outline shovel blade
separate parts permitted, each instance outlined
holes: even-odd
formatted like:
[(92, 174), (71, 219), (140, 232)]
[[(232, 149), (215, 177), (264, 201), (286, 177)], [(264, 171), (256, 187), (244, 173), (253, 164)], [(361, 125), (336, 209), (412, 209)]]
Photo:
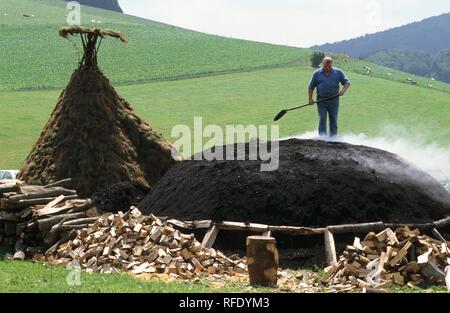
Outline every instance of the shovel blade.
[(287, 114), (287, 110), (283, 110), (281, 111), (280, 111), (274, 119), (274, 121), (276, 121), (280, 120), (283, 116)]

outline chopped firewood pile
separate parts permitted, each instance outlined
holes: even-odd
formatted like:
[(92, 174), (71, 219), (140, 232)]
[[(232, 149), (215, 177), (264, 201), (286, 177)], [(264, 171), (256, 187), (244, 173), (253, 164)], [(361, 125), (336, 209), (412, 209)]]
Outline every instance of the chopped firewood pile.
[(71, 264), (78, 263), (80, 267), (88, 272), (97, 272), (108, 273), (122, 271), (130, 271), (134, 274), (153, 273), (169, 274), (187, 279), (193, 278), (199, 273), (236, 275), (248, 272), (245, 260), (237, 258), (233, 259), (226, 257), (223, 253), (212, 248), (202, 248), (201, 243), (196, 240), (193, 234), (183, 234), (169, 223), (164, 223), (153, 215), (145, 216), (136, 208), (132, 207), (127, 213), (105, 214), (101, 216), (90, 226), (73, 232), (74, 236), (42, 258), (50, 263), (57, 264)]
[(97, 211), (90, 199), (79, 199), (75, 191), (60, 186), (70, 183), (69, 179), (47, 186), (28, 186), (19, 181), (0, 184), (0, 244), (16, 245), (16, 252), (13, 258), (23, 260), (28, 256), (35, 260), (48, 262), (54, 264), (72, 264), (76, 261), (86, 272), (96, 272), (109, 273), (128, 270), (134, 274), (151, 273), (164, 273), (189, 279), (194, 277), (199, 273), (236, 275), (248, 273), (245, 259), (226, 257), (223, 253), (212, 248), (205, 248), (195, 238), (193, 234), (185, 234), (174, 228), (170, 221), (164, 223), (153, 215), (145, 216), (136, 208), (132, 207), (127, 213), (97, 215)]
[(421, 234), (419, 230), (412, 230), (406, 226), (393, 231), (389, 228), (379, 233), (371, 232), (362, 240), (356, 236), (353, 244), (346, 247), (345, 251), (336, 264), (330, 266), (326, 270), (331, 290), (350, 291), (356, 288), (381, 289), (389, 289), (395, 285), (402, 286), (406, 285), (420, 287), (425, 286), (446, 284), (450, 291), (450, 245), (435, 228), (432, 232), (437, 239)]
[(57, 244), (59, 240), (72, 230), (84, 227), (95, 220), (97, 213), (95, 208), (90, 199), (79, 199), (75, 190), (63, 188), (71, 183), (70, 178), (45, 186), (35, 186), (27, 185), (20, 181), (12, 181), (0, 184), (0, 244), (16, 245), (15, 259), (25, 259), (25, 254)]

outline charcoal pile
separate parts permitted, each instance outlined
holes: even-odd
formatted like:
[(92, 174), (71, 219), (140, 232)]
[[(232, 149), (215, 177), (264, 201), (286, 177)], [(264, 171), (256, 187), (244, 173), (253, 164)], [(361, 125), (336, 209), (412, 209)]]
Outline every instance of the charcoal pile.
[(400, 286), (417, 286), (446, 285), (450, 291), (450, 245), (437, 230), (433, 229), (434, 238), (420, 233), (418, 229), (412, 230), (406, 226), (393, 231), (389, 228), (377, 234), (371, 231), (362, 241), (359, 237), (355, 238), (353, 245), (348, 245), (338, 263), (326, 269), (331, 288), (337, 290), (351, 290), (355, 288), (389, 289), (395, 285)]
[(122, 182), (104, 188), (98, 191), (92, 195), (92, 201), (97, 208), (98, 212), (103, 213), (109, 212), (113, 213), (117, 213), (120, 211), (126, 211), (132, 206), (137, 206), (143, 199), (148, 193), (150, 189), (136, 183), (126, 182)]
[(41, 258), (53, 264), (77, 264), (84, 270), (91, 272), (111, 273), (121, 271), (129, 271), (136, 275), (146, 273), (163, 273), (186, 279), (190, 279), (202, 273), (213, 275), (227, 274), (229, 275), (244, 274), (248, 271), (244, 260), (227, 258), (223, 253), (212, 248), (203, 248), (193, 235), (182, 233), (169, 223), (164, 223), (153, 215), (143, 216), (137, 208), (132, 208), (125, 213), (120, 212), (116, 214), (109, 213), (101, 216), (87, 228), (77, 230), (75, 237), (56, 248), (53, 253), (48, 253), (44, 256), (35, 255), (35, 259)]
[[(181, 162), (175, 166), (154, 186), (149, 194), (138, 206), (146, 215), (152, 213), (158, 216), (167, 216), (183, 220), (205, 219), (261, 223), (272, 225), (289, 225), (315, 227), (382, 221), (388, 223), (427, 223), (447, 217), (450, 213), (450, 195), (442, 186), (429, 175), (391, 153), (373, 148), (340, 143), (292, 139), (280, 142), (278, 170), (270, 172), (261, 172), (261, 160), (249, 161), (249, 146), (245, 146), (246, 161), (199, 161), (189, 160)], [(225, 154), (229, 146), (223, 148)]]
[(83, 43), (84, 53), (79, 66), (72, 75), (67, 87), (62, 91), (55, 108), (36, 143), (27, 158), (18, 178), (28, 184), (43, 185), (66, 178), (72, 178), (74, 187), (82, 197), (89, 197), (96, 191), (109, 185), (125, 181), (133, 182), (147, 188), (156, 183), (175, 162), (172, 156), (178, 157), (171, 145), (136, 114), (129, 103), (119, 95), (98, 67), (97, 54), (102, 39), (112, 37), (127, 42), (122, 33), (116, 31), (74, 27), (60, 29), (60, 35), (65, 38), (72, 36), (80, 36)]

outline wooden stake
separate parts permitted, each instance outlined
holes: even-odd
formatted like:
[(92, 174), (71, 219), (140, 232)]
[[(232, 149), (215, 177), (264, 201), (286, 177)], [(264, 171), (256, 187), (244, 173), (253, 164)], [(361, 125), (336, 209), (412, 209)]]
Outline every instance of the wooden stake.
[(219, 230), (216, 226), (212, 226), (207, 232), (204, 237), (201, 246), (203, 248), (212, 248), (219, 232)]
[(324, 230), (324, 243), (325, 247), (326, 257), (327, 266), (336, 266), (337, 264), (337, 257), (336, 253), (335, 242), (333, 234), (328, 230)]
[(275, 238), (259, 236), (249, 236), (246, 241), (247, 251), (247, 258), (250, 283), (253, 286), (275, 287), (277, 284), (277, 274), (279, 263), (279, 256)]

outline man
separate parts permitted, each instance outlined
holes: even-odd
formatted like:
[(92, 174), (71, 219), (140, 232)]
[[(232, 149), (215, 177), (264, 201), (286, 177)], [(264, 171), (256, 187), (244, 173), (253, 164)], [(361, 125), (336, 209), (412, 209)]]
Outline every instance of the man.
[[(330, 123), (330, 137), (337, 137), (338, 128), (339, 97), (344, 96), (350, 86), (350, 82), (346, 77), (343, 71), (337, 68), (333, 68), (333, 59), (330, 57), (325, 57), (322, 63), (322, 68), (315, 71), (309, 85), (308, 96), (310, 105), (314, 105), (313, 95), (315, 87), (317, 89), (319, 124), (319, 136), (327, 136), (327, 115), (329, 115)], [(320, 101), (327, 98), (332, 97), (337, 95), (337, 97), (321, 102)], [(339, 84), (343, 84), (343, 89), (339, 92), (340, 88)]]

